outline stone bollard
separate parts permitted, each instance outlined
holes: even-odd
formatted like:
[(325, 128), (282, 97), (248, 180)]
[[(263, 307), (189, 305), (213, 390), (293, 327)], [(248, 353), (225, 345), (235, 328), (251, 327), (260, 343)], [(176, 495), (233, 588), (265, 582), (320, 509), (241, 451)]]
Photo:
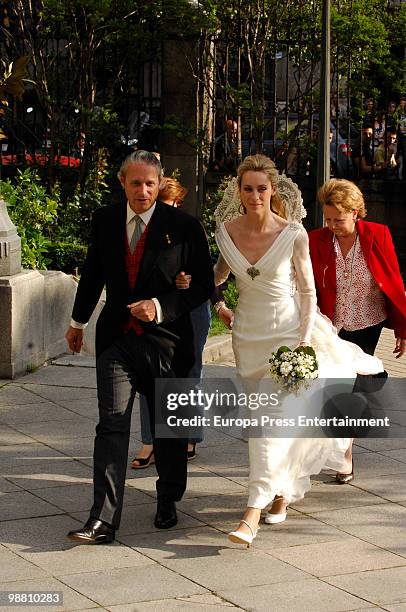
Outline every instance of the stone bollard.
[(67, 350), (64, 335), (69, 324), (71, 310), (76, 291), (77, 285), (72, 277), (59, 271), (21, 270), (21, 242), (16, 229), (9, 217), (5, 202), (1, 199), (0, 204), (0, 379), (10, 379), (31, 371), (48, 360), (61, 354)]
[(9, 217), (5, 201), (0, 199), (0, 277), (5, 276), (10, 276), (21, 272), (21, 241), (16, 228)]

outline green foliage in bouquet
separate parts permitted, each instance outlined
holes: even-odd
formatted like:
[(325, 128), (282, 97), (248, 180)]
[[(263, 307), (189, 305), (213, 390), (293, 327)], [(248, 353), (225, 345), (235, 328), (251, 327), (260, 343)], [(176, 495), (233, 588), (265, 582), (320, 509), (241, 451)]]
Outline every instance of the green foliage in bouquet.
[(238, 302), (239, 294), (238, 290), (236, 286), (235, 281), (231, 280), (227, 284), (227, 286), (223, 293), (224, 298), (228, 308), (235, 311)]

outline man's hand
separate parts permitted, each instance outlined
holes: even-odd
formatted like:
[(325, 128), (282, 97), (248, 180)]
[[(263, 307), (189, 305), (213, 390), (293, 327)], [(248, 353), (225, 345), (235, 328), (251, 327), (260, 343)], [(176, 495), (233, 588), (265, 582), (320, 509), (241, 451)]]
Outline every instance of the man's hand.
[(155, 304), (153, 300), (143, 300), (130, 304), (126, 307), (131, 311), (131, 315), (142, 321), (147, 322), (153, 321), (156, 317), (156, 308)]
[(177, 289), (188, 289), (191, 281), (191, 275), (186, 274), (186, 273), (182, 271), (178, 273), (176, 277), (175, 282)]
[(72, 353), (80, 353), (83, 343), (83, 336), (84, 330), (82, 329), (72, 328), (74, 327), (70, 326), (67, 331), (65, 335), (69, 348)]
[(395, 348), (393, 352), (394, 353), (398, 353), (395, 358), (397, 359), (403, 356), (406, 351), (406, 339), (397, 337), (396, 340)]

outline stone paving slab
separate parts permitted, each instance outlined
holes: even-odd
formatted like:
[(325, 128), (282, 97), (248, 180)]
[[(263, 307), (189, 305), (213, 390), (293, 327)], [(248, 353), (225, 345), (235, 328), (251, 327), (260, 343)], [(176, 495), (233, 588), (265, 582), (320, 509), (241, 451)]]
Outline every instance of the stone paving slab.
[(48, 443), (46, 448), (51, 449), (66, 458), (76, 459), (82, 463), (91, 467), (93, 463), (94, 434), (82, 437), (72, 437), (64, 439), (58, 439)]
[(85, 571), (102, 572), (123, 568), (140, 567), (153, 563), (153, 561), (129, 547), (116, 542), (110, 546), (100, 546), (76, 545), (67, 541), (66, 543), (49, 546), (45, 548), (41, 547), (32, 549), (28, 552), (20, 552), (21, 557), (49, 574), (59, 577), (68, 574), (81, 574)]
[(57, 366), (64, 366), (88, 368), (96, 368), (96, 358), (93, 356), (83, 351), (79, 354), (72, 354), (68, 353), (61, 356), (52, 360), (52, 365)]
[(49, 503), (27, 491), (19, 491), (15, 492), (11, 492), (0, 495), (0, 512), (1, 520), (5, 521), (18, 519), (61, 514), (63, 511), (54, 505)]
[(272, 558), (264, 552), (255, 548), (249, 551), (242, 547), (230, 548), (226, 540), (217, 556), (203, 557), (199, 556), (192, 559), (169, 560), (164, 562), (165, 566), (215, 592), (232, 588), (246, 588), (263, 584), (271, 585), (280, 582), (287, 583), (308, 577), (305, 573), (289, 565)]
[(257, 612), (269, 612), (274, 609), (280, 612), (312, 612), (316, 611), (331, 612), (341, 612), (371, 608), (371, 604), (367, 601), (316, 579), (309, 579), (300, 581), (284, 582), (273, 584), (271, 589), (267, 584), (250, 588), (218, 591), (218, 594), (244, 609)]
[(20, 432), (14, 427), (0, 424), (0, 446), (22, 444), (26, 443), (31, 444), (36, 441), (31, 437)]
[(313, 513), (316, 518), (336, 527), (367, 542), (369, 542), (406, 558), (406, 508), (399, 504), (391, 503), (386, 503), (375, 506), (365, 506), (359, 507), (355, 510), (351, 508), (332, 511)]
[(86, 398), (97, 398), (97, 392), (96, 388), (83, 387), (76, 387), (62, 386), (61, 384), (64, 380), (62, 371), (60, 371), (60, 380), (54, 384), (31, 384), (21, 383), (21, 388), (31, 391), (31, 393), (35, 393), (36, 397), (44, 397), (42, 398), (60, 403), (63, 401), (71, 401), (82, 400)]
[(383, 456), (391, 458), (401, 462), (406, 463), (406, 448), (401, 448), (403, 449), (391, 450), (383, 450), (379, 453), (383, 455)]
[(146, 612), (150, 611), (157, 612), (178, 612), (180, 611), (195, 612), (222, 611), (231, 609), (234, 611), (241, 609), (215, 595), (210, 594), (206, 595), (197, 595), (172, 599), (160, 600), (156, 600), (148, 602), (144, 602), (135, 606), (132, 604), (127, 605), (109, 606), (107, 609), (111, 612)]
[(385, 500), (396, 502), (406, 501), (406, 478), (404, 474), (391, 475), (390, 477), (381, 475), (375, 476), (374, 475), (370, 476), (360, 473), (351, 485), (352, 489), (354, 487), (368, 491), (368, 492), (381, 497)]
[[(249, 471), (247, 465), (243, 465), (237, 466), (230, 465), (226, 467), (221, 467), (216, 465), (216, 467), (210, 466), (210, 471), (222, 477), (235, 482), (245, 487), (248, 487), (248, 475)], [(248, 455), (248, 448), (245, 444), (246, 452)]]
[(24, 376), (24, 384), (49, 385), (66, 387), (87, 388), (91, 388), (96, 389), (96, 374), (94, 369), (75, 367), (68, 367), (61, 369), (60, 367), (51, 365), (45, 365), (33, 373)]
[(11, 383), (8, 380), (5, 386), (0, 387), (0, 406), (15, 405), (13, 406), (24, 405), (31, 403), (37, 404), (41, 399), (35, 394), (30, 391), (29, 388), (25, 388), (17, 383)]
[(61, 457), (49, 458), (27, 462), (23, 464), (18, 462), (6, 466), (3, 472), (4, 477), (28, 491), (33, 491), (40, 489), (51, 487), (60, 487), (60, 486), (77, 483), (92, 483), (92, 472), (91, 468), (69, 458)]
[(82, 524), (77, 520), (71, 516), (61, 515), (17, 520), (1, 522), (1, 534), (2, 542), (5, 547), (19, 554), (21, 552), (30, 552), (31, 550), (43, 547), (52, 547), (65, 545), (66, 541), (65, 537), (69, 530), (74, 529)]
[(381, 452), (387, 450), (393, 450), (406, 448), (406, 438), (401, 438), (397, 439), (383, 438), (375, 439), (368, 438), (364, 439), (360, 439), (356, 440), (355, 445), (370, 451)]
[(139, 567), (125, 568), (102, 572), (93, 572), (61, 576), (60, 580), (82, 595), (104, 606), (128, 603), (134, 603), (156, 599), (181, 597), (194, 594), (207, 593), (206, 589), (181, 576), (170, 570), (155, 564), (148, 563), (145, 567)]
[(348, 574), (356, 572), (360, 568), (365, 571), (398, 566), (403, 564), (406, 571), (406, 559), (399, 558), (399, 556), (368, 543), (360, 541), (356, 538), (342, 541), (341, 539), (331, 543), (335, 554), (326, 557), (324, 543), (301, 545), (285, 549), (273, 550), (269, 552), (272, 556), (313, 575), (319, 577)]
[[(43, 401), (40, 403), (34, 403), (14, 406), (12, 405), (0, 407), (0, 423), (5, 424), (13, 425), (42, 422), (55, 420), (59, 421), (70, 420), (77, 418), (77, 414), (69, 410), (64, 409), (50, 402)], [(95, 414), (95, 421), (97, 417)]]
[(15, 554), (3, 546), (0, 546), (0, 583), (22, 580), (28, 580), (40, 578), (47, 578), (48, 574), (36, 565)]
[(71, 438), (94, 436), (96, 424), (92, 419), (78, 416), (67, 421), (63, 422), (63, 426), (59, 420), (48, 420), (46, 427), (41, 423), (31, 423), (15, 424), (15, 428), (23, 434), (27, 435), (40, 442), (51, 445), (56, 441)]
[(63, 454), (39, 442), (31, 441), (31, 443), (19, 444), (15, 444), (4, 446), (0, 446), (0, 461), (3, 464), (11, 463), (13, 466), (21, 462), (30, 461), (38, 459), (50, 459), (56, 457), (64, 458)]
[(332, 510), (346, 508), (355, 508), (359, 506), (385, 503), (385, 500), (369, 492), (356, 488), (356, 486), (339, 486), (332, 480), (327, 483), (320, 482), (313, 484), (312, 488), (305, 497), (292, 505), (292, 507), (301, 512), (309, 514), (326, 510)]
[(399, 567), (397, 568), (380, 569), (364, 572), (364, 571), (340, 576), (336, 576), (325, 579), (328, 583), (346, 591), (358, 597), (367, 599), (369, 601), (386, 609), (388, 604), (393, 604), (406, 603), (406, 567)]
[[(69, 410), (73, 413), (73, 417), (78, 414), (84, 417), (94, 419), (98, 419), (98, 410), (97, 397), (90, 397), (82, 399), (62, 399), (58, 400), (58, 404), (63, 407)], [(134, 406), (134, 410), (136, 410), (136, 403)]]
[(2, 477), (0, 477), (0, 494), (6, 493), (14, 491), (21, 491), (22, 489), (17, 485), (13, 483)]

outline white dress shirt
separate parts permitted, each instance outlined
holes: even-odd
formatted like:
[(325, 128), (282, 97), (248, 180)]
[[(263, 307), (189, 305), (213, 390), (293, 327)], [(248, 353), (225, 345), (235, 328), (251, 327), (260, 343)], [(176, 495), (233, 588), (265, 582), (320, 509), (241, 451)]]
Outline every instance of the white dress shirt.
[[(132, 210), (128, 202), (127, 203), (126, 228), (128, 244), (130, 244), (135, 227), (135, 218), (137, 214)], [(156, 206), (156, 202), (146, 211), (138, 214), (141, 219), (141, 232), (143, 233), (152, 216)], [(155, 305), (156, 309), (155, 323), (161, 323), (163, 320), (163, 315), (161, 306), (157, 298), (151, 298)], [(81, 323), (77, 322), (72, 318), (70, 324), (72, 328), (83, 329), (87, 326), (87, 323)]]

